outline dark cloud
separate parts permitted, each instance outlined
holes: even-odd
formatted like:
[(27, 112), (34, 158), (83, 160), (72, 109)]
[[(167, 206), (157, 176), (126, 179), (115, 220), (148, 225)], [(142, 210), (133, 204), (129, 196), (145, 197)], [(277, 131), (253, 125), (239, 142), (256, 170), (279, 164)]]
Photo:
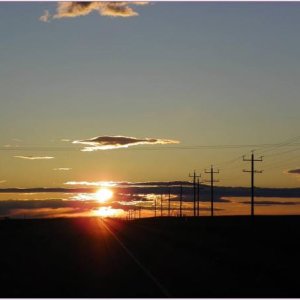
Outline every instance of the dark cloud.
[(65, 185), (86, 186), (94, 186), (98, 187), (102, 186), (109, 187), (149, 187), (157, 187), (164, 186), (162, 187), (175, 186), (181, 186), (179, 185), (188, 186), (192, 186), (193, 184), (192, 182), (186, 181), (178, 181), (162, 182), (158, 181), (142, 182), (127, 182), (101, 181), (68, 181), (64, 183)]
[[(254, 205), (260, 206), (283, 205), (283, 206), (288, 205), (296, 205), (300, 204), (300, 202), (286, 201), (288, 202), (280, 201), (258, 201), (254, 203), (256, 204)], [(250, 204), (252, 202), (248, 201), (244, 201), (240, 203), (246, 204)]]
[(97, 208), (101, 205), (95, 201), (77, 201), (57, 199), (48, 199), (46, 200), (8, 200), (0, 201), (0, 215), (5, 215), (9, 214), (13, 210), (17, 210), (24, 209), (28, 210), (33, 209), (51, 209), (70, 208), (80, 210), (89, 210)]
[(43, 15), (39, 19), (44, 22), (49, 22), (50, 19), (71, 18), (87, 15), (96, 10), (100, 15), (104, 16), (117, 17), (130, 17), (139, 15), (131, 6), (144, 5), (149, 3), (147, 2), (105, 2), (99, 1), (97, 2), (58, 2), (55, 14), (51, 15), (48, 10), (45, 10)]
[(107, 150), (121, 148), (126, 148), (130, 146), (143, 145), (166, 144), (176, 144), (180, 141), (166, 139), (150, 138), (143, 138), (141, 139), (133, 137), (119, 136), (99, 136), (90, 139), (80, 140), (73, 141), (74, 144), (79, 144), (88, 145), (88, 147), (84, 147), (81, 151), (86, 151)]
[(299, 174), (300, 176), (300, 168), (296, 168), (298, 169), (292, 169), (287, 171), (287, 173), (292, 174)]

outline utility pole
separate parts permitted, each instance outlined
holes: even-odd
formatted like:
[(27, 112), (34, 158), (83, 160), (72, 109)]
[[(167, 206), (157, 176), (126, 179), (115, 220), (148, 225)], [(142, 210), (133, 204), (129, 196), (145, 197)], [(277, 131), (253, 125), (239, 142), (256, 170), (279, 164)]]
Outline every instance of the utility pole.
[(163, 215), (163, 195), (161, 194), (160, 208), (161, 212), (161, 218)]
[(243, 161), (247, 161), (251, 162), (251, 170), (243, 170), (243, 172), (246, 172), (251, 173), (251, 215), (253, 218), (254, 214), (254, 174), (256, 173), (260, 173), (264, 172), (262, 171), (255, 170), (254, 165), (255, 161), (262, 162), (262, 155), (259, 159), (255, 159), (254, 156), (254, 152), (252, 149), (251, 157), (250, 159), (246, 159), (244, 155), (243, 157)]
[(170, 188), (170, 184), (169, 182), (168, 196), (168, 217), (170, 217), (171, 205), (171, 201), (170, 203), (171, 197), (170, 192), (171, 194)]
[(182, 191), (183, 193), (182, 185), (181, 183), (180, 188), (180, 199), (179, 197), (180, 201), (179, 206), (179, 211), (180, 213), (179, 214), (181, 218), (182, 216), (182, 193), (183, 195)]
[(211, 215), (213, 218), (214, 214), (214, 182), (218, 182), (220, 180), (214, 180), (214, 174), (218, 174), (220, 170), (214, 171), (212, 164), (210, 170), (211, 171), (206, 171), (205, 169), (205, 173), (211, 174), (210, 175), (210, 180), (206, 182), (210, 182), (211, 186)]
[(196, 175), (196, 172), (195, 169), (192, 175), (190, 174), (189, 173), (189, 177), (192, 177), (193, 179), (193, 215), (196, 216), (196, 192), (197, 194), (196, 187), (196, 178), (199, 178), (200, 176), (201, 175)]
[(200, 190), (200, 182), (198, 177), (197, 180), (197, 215), (199, 218), (200, 214), (200, 192), (199, 194)]
[(157, 214), (156, 212), (157, 206), (157, 202), (156, 195), (154, 200), (155, 214), (155, 218)]

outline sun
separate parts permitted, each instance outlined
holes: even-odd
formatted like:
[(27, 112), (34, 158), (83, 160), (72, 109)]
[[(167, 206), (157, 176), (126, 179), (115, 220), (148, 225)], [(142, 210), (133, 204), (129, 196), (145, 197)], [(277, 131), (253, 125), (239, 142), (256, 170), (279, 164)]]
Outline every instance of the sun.
[(96, 200), (102, 203), (108, 201), (111, 197), (112, 199), (113, 193), (110, 189), (106, 188), (102, 188), (98, 190), (95, 194), (95, 196)]

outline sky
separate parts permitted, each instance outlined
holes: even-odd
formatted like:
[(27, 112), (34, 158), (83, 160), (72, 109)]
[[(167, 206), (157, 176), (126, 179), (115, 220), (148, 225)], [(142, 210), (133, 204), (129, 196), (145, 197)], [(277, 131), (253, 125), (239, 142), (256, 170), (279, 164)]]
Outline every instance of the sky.
[[(220, 169), (218, 186), (249, 186), (249, 173), (243, 173), (242, 169), (249, 169), (250, 163), (242, 161), (242, 154), (249, 158), (251, 149), (257, 149), (255, 156), (264, 155), (263, 162), (256, 162), (256, 168), (265, 172), (256, 175), (256, 185), (263, 187), (299, 187), (300, 179), (299, 145), (300, 43), (300, 3), (214, 3), (152, 2), (145, 5), (131, 5), (134, 12), (130, 17), (102, 15), (95, 11), (76, 17), (63, 17), (57, 12), (58, 4), (54, 2), (22, 3), (2, 2), (0, 6), (0, 101), (1, 105), (0, 120), (1, 149), (0, 188), (13, 187), (66, 187), (66, 181), (155, 181), (188, 180), (189, 171), (202, 172), (212, 164)], [(219, 147), (190, 149), (191, 146), (250, 145), (256, 146), (229, 148)], [(261, 144), (276, 144), (287, 141), (282, 145), (265, 148)], [(103, 7), (101, 14), (108, 13)]]

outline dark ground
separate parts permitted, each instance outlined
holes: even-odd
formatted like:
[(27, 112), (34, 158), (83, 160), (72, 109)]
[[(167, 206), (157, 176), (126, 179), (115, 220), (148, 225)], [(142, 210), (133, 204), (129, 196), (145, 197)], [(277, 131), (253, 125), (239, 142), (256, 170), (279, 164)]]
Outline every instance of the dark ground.
[(248, 217), (208, 217), (183, 219), (175, 218), (142, 219), (133, 221), (105, 220), (104, 224), (99, 218), (85, 218), (34, 220), (8, 220), (0, 221), (0, 297), (107, 297), (186, 297), (273, 297), (300, 297), (299, 271), (300, 267), (300, 242), (299, 238), (300, 216), (288, 217), (256, 217), (252, 220)]

